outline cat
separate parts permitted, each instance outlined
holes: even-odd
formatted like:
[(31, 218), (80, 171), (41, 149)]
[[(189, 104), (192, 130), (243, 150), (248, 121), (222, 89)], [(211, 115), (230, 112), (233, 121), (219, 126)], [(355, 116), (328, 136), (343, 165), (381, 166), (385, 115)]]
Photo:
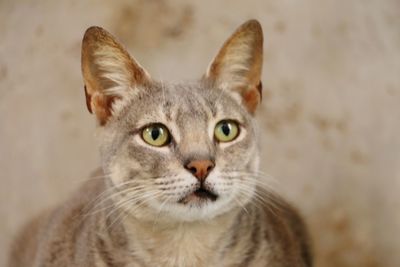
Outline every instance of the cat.
[(259, 162), (258, 129), (255, 122), (255, 112), (260, 103), (262, 94), (261, 76), (263, 59), (263, 32), (258, 20), (250, 20), (241, 25), (225, 43), (199, 81), (172, 84), (157, 82), (126, 51), (111, 34), (99, 27), (94, 26), (86, 30), (82, 44), (82, 68), (87, 107), (90, 112), (95, 114), (98, 124), (98, 136), (102, 167), (72, 198), (54, 210), (47, 211), (34, 219), (21, 231), (13, 245), (9, 263), (9, 267), (77, 267), (194, 266), (227, 266), (312, 267), (312, 257), (307, 230), (300, 216), (292, 207), (270, 190), (258, 169)]

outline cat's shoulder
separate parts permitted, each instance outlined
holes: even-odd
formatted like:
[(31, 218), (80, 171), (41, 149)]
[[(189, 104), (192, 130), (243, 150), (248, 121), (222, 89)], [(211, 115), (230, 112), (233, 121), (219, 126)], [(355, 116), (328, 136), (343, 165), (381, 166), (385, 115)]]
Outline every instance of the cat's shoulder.
[(266, 216), (267, 229), (265, 233), (265, 238), (271, 242), (276, 242), (278, 239), (282, 249), (291, 247), (292, 258), (301, 258), (306, 265), (304, 266), (312, 266), (312, 253), (310, 237), (303, 217), (299, 210), (290, 203), (282, 198), (277, 197), (273, 202), (265, 204), (263, 208), (264, 213)]

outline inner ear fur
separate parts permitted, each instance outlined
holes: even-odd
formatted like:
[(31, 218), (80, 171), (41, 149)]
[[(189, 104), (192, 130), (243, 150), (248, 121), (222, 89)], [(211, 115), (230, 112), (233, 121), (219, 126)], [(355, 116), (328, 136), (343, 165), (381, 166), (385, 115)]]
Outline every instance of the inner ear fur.
[(125, 98), (138, 86), (147, 84), (151, 78), (148, 74), (128, 53), (116, 40), (110, 33), (99, 27), (93, 26), (86, 30), (82, 43), (82, 55), (81, 59), (85, 93), (87, 106), (89, 111), (95, 113), (100, 125), (104, 125), (113, 114), (113, 105), (116, 100)]
[(250, 113), (254, 113), (261, 100), (261, 95), (262, 85), (261, 80), (263, 57), (263, 35), (260, 23), (256, 20), (249, 20), (240, 26), (223, 45), (219, 52), (210, 65), (206, 73), (205, 78), (210, 81), (214, 86), (223, 90), (232, 90), (238, 92), (241, 96), (244, 104)]

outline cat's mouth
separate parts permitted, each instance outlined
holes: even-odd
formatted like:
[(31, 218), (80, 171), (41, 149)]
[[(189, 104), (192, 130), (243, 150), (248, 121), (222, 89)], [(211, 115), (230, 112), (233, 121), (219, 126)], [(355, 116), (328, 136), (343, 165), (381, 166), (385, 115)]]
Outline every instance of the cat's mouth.
[(186, 204), (192, 202), (201, 202), (210, 200), (211, 201), (216, 201), (218, 197), (218, 195), (203, 187), (200, 187), (200, 188), (191, 193), (184, 197), (180, 200), (178, 202), (182, 204)]

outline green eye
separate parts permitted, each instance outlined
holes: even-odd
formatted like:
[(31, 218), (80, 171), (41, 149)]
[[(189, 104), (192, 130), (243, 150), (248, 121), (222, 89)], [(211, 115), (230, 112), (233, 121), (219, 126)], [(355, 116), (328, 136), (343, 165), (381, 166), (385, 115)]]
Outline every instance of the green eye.
[(215, 128), (214, 133), (216, 139), (221, 142), (229, 142), (233, 140), (238, 136), (239, 132), (239, 128), (237, 123), (233, 121), (225, 120), (223, 120), (218, 123)]
[(154, 124), (144, 128), (142, 131), (142, 137), (145, 142), (153, 146), (161, 147), (162, 146), (166, 145), (170, 140), (170, 135), (168, 130), (164, 125), (160, 124)]

